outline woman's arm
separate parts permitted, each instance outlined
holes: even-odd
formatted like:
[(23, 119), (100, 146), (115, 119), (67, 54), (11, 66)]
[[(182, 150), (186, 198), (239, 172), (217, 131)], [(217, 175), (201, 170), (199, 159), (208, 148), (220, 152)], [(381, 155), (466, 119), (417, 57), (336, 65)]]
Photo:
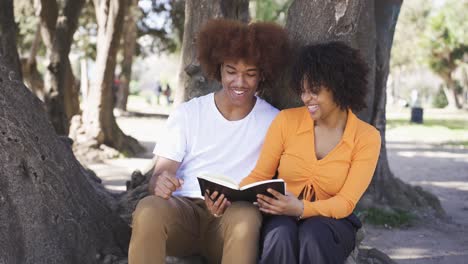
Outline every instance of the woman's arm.
[(372, 179), (377, 163), (380, 151), (381, 143), (380, 133), (374, 129), (367, 133), (361, 136), (359, 142), (355, 145), (355, 149), (346, 181), (340, 191), (334, 196), (325, 200), (319, 200), (312, 202), (304, 201), (304, 212), (303, 217), (308, 217), (320, 215), (338, 219), (346, 217), (352, 213), (357, 203), (368, 187)]
[(260, 154), (259, 158), (255, 167), (251, 173), (245, 178), (241, 181), (240, 186), (243, 186), (254, 182), (271, 179), (275, 174), (278, 167), (279, 161), (282, 154), (284, 150), (284, 113), (282, 110), (276, 117), (271, 124), (267, 132)]

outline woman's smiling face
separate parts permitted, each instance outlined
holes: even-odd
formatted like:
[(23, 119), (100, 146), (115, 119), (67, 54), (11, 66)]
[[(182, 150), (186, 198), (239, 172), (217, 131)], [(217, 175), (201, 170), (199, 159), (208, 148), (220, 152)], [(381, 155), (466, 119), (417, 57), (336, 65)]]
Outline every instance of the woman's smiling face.
[(310, 87), (306, 77), (303, 82), (303, 86), (301, 94), (301, 99), (307, 108), (312, 119), (315, 120), (325, 119), (328, 115), (338, 109), (339, 107), (335, 102), (331, 90), (325, 87), (316, 88)]

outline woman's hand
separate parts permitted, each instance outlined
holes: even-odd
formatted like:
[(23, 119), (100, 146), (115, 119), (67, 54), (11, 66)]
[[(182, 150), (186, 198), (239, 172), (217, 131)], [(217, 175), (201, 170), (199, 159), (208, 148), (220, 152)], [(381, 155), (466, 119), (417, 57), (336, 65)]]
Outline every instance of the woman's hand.
[(226, 209), (231, 204), (224, 195), (225, 194), (217, 195), (220, 194), (216, 191), (211, 194), (210, 194), (208, 190), (206, 190), (205, 193), (205, 203), (207, 207), (208, 210), (216, 217), (221, 217)]
[(267, 196), (261, 194), (257, 195), (257, 202), (260, 210), (266, 213), (276, 215), (285, 215), (297, 217), (302, 216), (304, 208), (303, 207), (303, 202), (295, 197), (293, 194), (287, 192), (286, 195), (282, 195), (282, 194), (272, 189), (268, 189), (267, 191), (272, 194), (276, 198), (271, 198)]

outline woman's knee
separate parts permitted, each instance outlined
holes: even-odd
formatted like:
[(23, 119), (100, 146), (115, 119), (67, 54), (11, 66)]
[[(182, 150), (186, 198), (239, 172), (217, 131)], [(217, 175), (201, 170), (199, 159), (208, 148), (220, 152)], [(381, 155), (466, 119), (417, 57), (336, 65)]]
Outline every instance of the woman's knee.
[(310, 249), (311, 248), (320, 248), (321, 244), (330, 242), (337, 239), (335, 232), (330, 224), (327, 224), (327, 217), (313, 217), (308, 219), (307, 219), (300, 224), (299, 229), (299, 240), (301, 247), (305, 246)]
[(297, 222), (290, 217), (286, 216), (273, 216), (266, 220), (262, 229), (263, 239), (271, 242), (278, 243), (289, 243), (292, 241), (297, 241), (298, 237)]

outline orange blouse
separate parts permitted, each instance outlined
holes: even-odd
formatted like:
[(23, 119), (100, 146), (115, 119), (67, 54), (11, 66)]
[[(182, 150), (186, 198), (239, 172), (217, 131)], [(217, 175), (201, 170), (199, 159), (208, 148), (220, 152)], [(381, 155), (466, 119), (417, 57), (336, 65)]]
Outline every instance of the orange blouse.
[[(322, 160), (317, 160), (315, 153), (314, 124), (305, 106), (281, 111), (272, 123), (266, 136), (259, 159), (253, 171), (241, 181), (241, 186), (255, 182), (270, 179), (278, 172), (278, 177), (285, 180), (288, 191), (297, 196), (303, 191), (304, 218), (321, 215), (338, 219), (346, 217), (351, 214), (360, 198), (370, 184), (379, 156), (381, 144), (381, 139), (378, 130), (361, 120), (349, 110), (345, 130), (339, 143)], [(315, 200), (311, 200), (315, 195)]]

